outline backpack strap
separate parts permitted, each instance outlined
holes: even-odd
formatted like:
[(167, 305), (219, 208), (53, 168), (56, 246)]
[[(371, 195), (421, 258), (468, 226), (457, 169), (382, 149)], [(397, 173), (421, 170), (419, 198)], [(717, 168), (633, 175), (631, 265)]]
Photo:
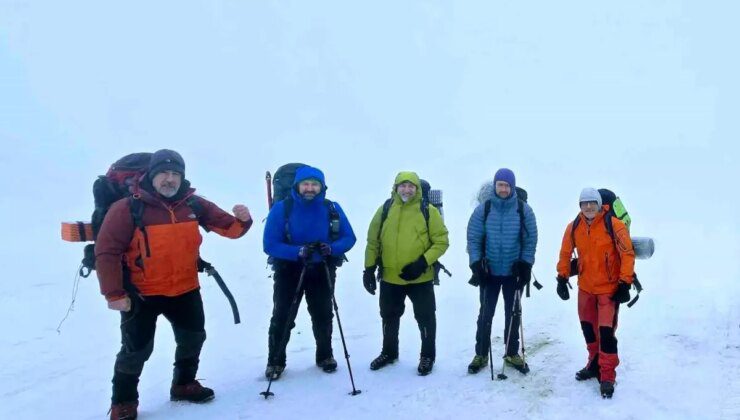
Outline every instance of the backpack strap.
[(571, 240), (573, 249), (575, 252), (576, 247), (575, 236), (575, 231), (578, 226), (579, 226), (581, 220), (579, 214), (574, 220), (572, 223), (571, 234)]
[(389, 197), (384, 203), (382, 207), (381, 218), (380, 224), (378, 232), (378, 240), (380, 240), (383, 225), (388, 216), (389, 211), (393, 203), (393, 199)]
[(325, 198), (324, 203), (327, 207), (329, 215), (329, 222), (330, 238), (332, 242), (337, 240), (339, 238), (340, 222), (340, 217), (339, 213), (336, 208), (335, 203)]
[(486, 229), (487, 220), (490, 213), (492, 204), (491, 199), (485, 200), (484, 207), (483, 226), (482, 249), (481, 260), (484, 264), (484, 268), (487, 272), (486, 253), (487, 231)]
[(289, 227), (289, 218), (292, 212), (293, 207), (294, 203), (292, 196), (289, 196), (283, 200), (284, 220), (284, 230), (286, 241), (291, 244), (292, 238), (290, 234)]
[(521, 198), (517, 198), (517, 211), (519, 215), (520, 223), (519, 237), (520, 243), (520, 253), (519, 258), (521, 259), (523, 254), (524, 242), (525, 232), (528, 237), (529, 233), (527, 230), (525, 225), (524, 206), (524, 202)]
[(138, 194), (135, 194), (129, 197), (129, 204), (130, 210), (135, 227), (141, 231), (144, 238), (146, 255), (147, 257), (151, 257), (151, 252), (148, 239), (148, 234), (145, 228), (143, 221), (144, 205)]

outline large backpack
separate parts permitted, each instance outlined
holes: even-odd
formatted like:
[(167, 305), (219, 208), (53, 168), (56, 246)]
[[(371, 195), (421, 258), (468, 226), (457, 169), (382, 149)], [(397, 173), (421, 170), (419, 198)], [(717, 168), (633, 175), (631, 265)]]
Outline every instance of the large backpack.
[[(289, 163), (279, 167), (274, 176), (272, 177), (268, 174), (268, 179), (272, 178), (272, 192), (270, 208), (274, 202), (283, 201), (283, 205), (285, 225), (284, 232), (286, 240), (289, 244), (292, 240), (289, 231), (289, 218), (293, 210), (294, 202), (291, 193), (295, 179), (296, 171), (300, 168), (308, 165), (301, 163)], [(339, 213), (336, 209), (334, 202), (325, 198), (324, 203), (328, 210), (329, 220), (330, 239), (333, 241), (338, 240), (340, 228), (340, 217)], [(343, 262), (348, 261), (345, 255), (333, 257), (331, 263), (337, 267), (341, 266)], [(268, 256), (268, 263), (274, 267), (276, 262), (274, 258)]]
[[(113, 203), (125, 197), (130, 196), (137, 187), (141, 177), (147, 172), (152, 153), (141, 152), (127, 155), (121, 158), (112, 164), (105, 175), (98, 176), (93, 185), (94, 210), (91, 217), (91, 229), (92, 237), (88, 239), (87, 235), (82, 235), (81, 241), (95, 241), (106, 214)], [(94, 243), (86, 245), (83, 251), (83, 257), (79, 274), (83, 277), (88, 277), (95, 267)]]
[[(614, 248), (617, 250), (618, 246), (614, 231), (612, 217), (615, 217), (623, 222), (629, 231), (631, 223), (631, 219), (621, 199), (612, 191), (604, 188), (603, 188), (598, 190), (602, 200), (602, 205), (606, 213), (604, 216), (604, 222), (606, 230), (612, 241)], [(636, 303), (643, 288), (637, 277), (636, 272), (633, 272), (634, 279), (633, 282), (634, 286), (637, 291), (637, 295), (626, 305), (632, 307)], [(571, 232), (571, 242), (575, 252), (575, 230), (580, 224), (581, 219), (579, 214), (572, 223)], [(578, 274), (578, 257), (571, 258), (570, 273), (571, 277)], [(652, 240), (648, 238), (651, 247), (654, 247)], [(652, 255), (652, 249), (649, 254)]]
[[(431, 242), (431, 234), (429, 231), (429, 206), (431, 205), (439, 210), (441, 217), (443, 217), (443, 212), (442, 191), (431, 189), (431, 185), (426, 180), (420, 179), (422, 194), (422, 199), (420, 203), (420, 210), (425, 220), (428, 234)], [(378, 240), (380, 240), (383, 225), (388, 216), (389, 211), (393, 203), (393, 198), (389, 198), (384, 203), (382, 208), (380, 225), (378, 232)], [(435, 261), (432, 265), (434, 272), (433, 285), (440, 285), (439, 274), (440, 270), (445, 272), (451, 278), (451, 274), (440, 261)], [(382, 267), (382, 262), (378, 261), (378, 267)], [(377, 258), (380, 260), (380, 256)]]

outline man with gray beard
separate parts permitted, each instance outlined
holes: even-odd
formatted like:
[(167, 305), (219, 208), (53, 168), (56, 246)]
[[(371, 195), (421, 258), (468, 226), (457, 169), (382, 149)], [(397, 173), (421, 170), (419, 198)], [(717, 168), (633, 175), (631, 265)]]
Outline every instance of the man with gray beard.
[(252, 219), (246, 206), (240, 204), (233, 207), (233, 216), (196, 194), (185, 177), (185, 163), (179, 153), (165, 149), (153, 153), (147, 172), (133, 191), (133, 195), (116, 201), (106, 214), (95, 244), (96, 269), (101, 289), (110, 309), (121, 312), (121, 347), (114, 366), (112, 402), (110, 416), (112, 420), (136, 419), (138, 400), (137, 386), (144, 364), (152, 353), (156, 322), (159, 315), (164, 315), (172, 325), (176, 343), (175, 361), (170, 397), (172, 401), (206, 402), (214, 398), (214, 390), (202, 386), (195, 378), (202, 346), (206, 338), (203, 307), (198, 279), (199, 250), (202, 239), (199, 226), (234, 240), (245, 234), (252, 224)]

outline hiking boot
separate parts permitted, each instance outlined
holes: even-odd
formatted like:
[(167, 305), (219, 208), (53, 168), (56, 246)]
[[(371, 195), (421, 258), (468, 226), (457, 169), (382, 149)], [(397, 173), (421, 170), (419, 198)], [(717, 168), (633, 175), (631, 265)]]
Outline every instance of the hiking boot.
[(434, 360), (431, 358), (422, 356), (420, 359), (417, 371), (420, 376), (425, 376), (431, 373), (434, 364)]
[(377, 370), (395, 362), (397, 359), (397, 357), (393, 357), (385, 353), (382, 353), (372, 361), (370, 365), (370, 370)]
[(581, 381), (588, 380), (594, 378), (599, 378), (600, 374), (600, 370), (597, 364), (595, 368), (591, 368), (591, 366), (588, 366), (576, 372), (575, 377), (576, 381)]
[(279, 379), (285, 369), (285, 365), (267, 365), (265, 372), (265, 378), (275, 380)]
[(329, 373), (335, 372), (337, 368), (337, 364), (336, 360), (332, 357), (331, 356), (327, 358), (318, 362), (317, 361), (317, 366), (323, 370), (324, 372)]
[(529, 373), (529, 368), (521, 356), (517, 354), (509, 356), (505, 356), (504, 359), (507, 364), (512, 367), (524, 374)]
[(110, 415), (110, 420), (133, 420), (137, 418), (138, 401), (130, 401), (116, 404), (112, 404), (109, 411)]
[(187, 401), (195, 403), (203, 403), (212, 400), (215, 396), (214, 392), (211, 388), (203, 387), (196, 379), (186, 385), (177, 385), (173, 384), (170, 391), (171, 401)]
[(607, 398), (611, 399), (613, 395), (614, 391), (614, 383), (610, 381), (603, 381), (600, 385), (600, 391), (603, 398)]
[(488, 355), (484, 356), (476, 355), (471, 362), (468, 367), (468, 374), (476, 374), (488, 364)]

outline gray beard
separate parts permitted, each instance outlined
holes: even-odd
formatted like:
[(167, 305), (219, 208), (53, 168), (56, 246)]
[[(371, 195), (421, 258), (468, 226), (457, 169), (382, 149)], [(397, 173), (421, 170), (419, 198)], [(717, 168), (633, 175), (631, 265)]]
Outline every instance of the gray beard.
[(166, 188), (162, 188), (157, 192), (161, 195), (167, 198), (171, 198), (177, 194), (177, 189), (172, 188), (168, 187), (164, 187)]

